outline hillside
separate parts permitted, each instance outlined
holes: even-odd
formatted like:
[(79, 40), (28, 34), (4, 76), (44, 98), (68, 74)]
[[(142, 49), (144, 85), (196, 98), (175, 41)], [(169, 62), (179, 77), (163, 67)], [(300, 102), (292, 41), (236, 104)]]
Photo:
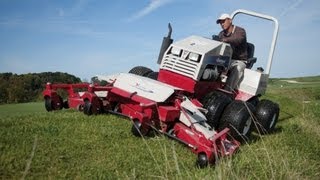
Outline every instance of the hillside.
[(231, 158), (226, 158), (219, 161), (217, 165), (202, 169), (196, 168), (194, 163), (196, 156), (187, 148), (179, 143), (162, 136), (138, 138), (131, 135), (131, 122), (118, 116), (110, 115), (86, 116), (82, 113), (71, 110), (58, 111), (49, 113), (45, 111), (43, 102), (37, 103), (0, 105), (0, 179), (18, 179), (26, 177), (32, 179), (146, 179), (318, 179), (320, 175), (320, 96), (320, 77), (308, 77), (306, 78), (282, 79), (271, 79), (267, 93), (263, 98), (270, 99), (280, 104), (280, 117), (274, 133), (262, 136), (258, 134), (253, 134), (250, 141), (242, 145), (240, 151)]

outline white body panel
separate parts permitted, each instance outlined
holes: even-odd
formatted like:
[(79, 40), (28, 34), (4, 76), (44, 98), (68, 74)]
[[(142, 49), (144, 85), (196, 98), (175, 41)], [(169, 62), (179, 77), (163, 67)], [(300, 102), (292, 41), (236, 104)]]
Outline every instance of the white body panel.
[(264, 94), (266, 90), (267, 87), (268, 75), (254, 70), (249, 69), (245, 69), (244, 73), (244, 77), (241, 83), (240, 84), (239, 90), (248, 94), (253, 95)]
[(98, 91), (94, 92), (98, 97), (106, 97), (108, 93), (108, 91)]
[(205, 111), (207, 110), (198, 107), (193, 104), (189, 99), (185, 98), (185, 99), (181, 104), (181, 105), (185, 110), (182, 109), (179, 120), (187, 126), (189, 127), (192, 126), (199, 132), (200, 132), (208, 139), (213, 138), (216, 133), (216, 131), (211, 128), (206, 122), (207, 120), (205, 116), (201, 111)]
[(115, 82), (113, 86), (121, 89), (131, 93), (135, 93), (140, 96), (154, 101), (157, 102), (163, 102), (174, 93), (174, 89), (179, 90), (179, 88), (171, 86), (155, 80), (148, 78), (132, 74), (126, 73), (120, 73), (116, 78)]
[(227, 55), (231, 56), (232, 51), (228, 51), (228, 54), (225, 54), (225, 48), (230, 46), (229, 44), (217, 41), (199, 36), (198, 36), (193, 35), (186, 38), (176, 42), (174, 44), (175, 47), (178, 47), (182, 49), (188, 50), (188, 51), (200, 54), (204, 54), (203, 55), (215, 49), (218, 49), (218, 54), (216, 55)]
[[(107, 91), (98, 91), (94, 92), (98, 97), (106, 97), (108, 93)], [(83, 96), (85, 92), (78, 92), (79, 96), (82, 97)]]

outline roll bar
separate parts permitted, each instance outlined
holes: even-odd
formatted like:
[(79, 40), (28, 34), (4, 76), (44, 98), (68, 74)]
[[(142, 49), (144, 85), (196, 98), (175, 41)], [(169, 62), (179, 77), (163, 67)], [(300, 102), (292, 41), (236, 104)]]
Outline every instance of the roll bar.
[(270, 73), (272, 62), (273, 57), (275, 48), (278, 35), (279, 28), (279, 24), (277, 19), (273, 17), (268, 15), (262, 14), (255, 12), (242, 9), (238, 9), (231, 14), (231, 18), (234, 19), (234, 17), (238, 14), (244, 14), (249, 15), (255, 17), (261, 18), (267, 20), (273, 21), (275, 25), (273, 35), (272, 41), (269, 54), (267, 66), (266, 70), (266, 74), (268, 74), (269, 76)]

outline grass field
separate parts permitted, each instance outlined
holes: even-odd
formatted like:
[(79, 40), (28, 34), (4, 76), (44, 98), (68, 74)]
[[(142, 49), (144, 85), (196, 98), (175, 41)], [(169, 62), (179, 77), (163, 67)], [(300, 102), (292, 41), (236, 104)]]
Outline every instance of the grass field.
[(320, 77), (291, 79), (299, 83), (287, 82), (288, 79), (274, 79), (270, 82), (268, 92), (264, 97), (279, 103), (281, 111), (275, 133), (263, 136), (254, 133), (250, 142), (242, 145), (239, 153), (232, 157), (221, 160), (217, 165), (202, 169), (195, 168), (196, 156), (189, 149), (178, 143), (162, 136), (143, 138), (134, 137), (130, 132), (131, 122), (122, 118), (112, 115), (85, 116), (84, 114), (71, 110), (58, 111), (49, 113), (45, 111), (43, 103), (35, 103), (0, 105), (0, 179), (112, 179), (320, 179)]

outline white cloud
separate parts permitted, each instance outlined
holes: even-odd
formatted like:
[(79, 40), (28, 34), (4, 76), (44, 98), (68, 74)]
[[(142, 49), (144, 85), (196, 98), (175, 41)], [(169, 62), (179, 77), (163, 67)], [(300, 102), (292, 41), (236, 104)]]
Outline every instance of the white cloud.
[(149, 4), (145, 7), (136, 13), (131, 17), (130, 16), (129, 21), (133, 21), (141, 18), (151, 13), (162, 6), (163, 6), (173, 1), (171, 0), (151, 0)]

